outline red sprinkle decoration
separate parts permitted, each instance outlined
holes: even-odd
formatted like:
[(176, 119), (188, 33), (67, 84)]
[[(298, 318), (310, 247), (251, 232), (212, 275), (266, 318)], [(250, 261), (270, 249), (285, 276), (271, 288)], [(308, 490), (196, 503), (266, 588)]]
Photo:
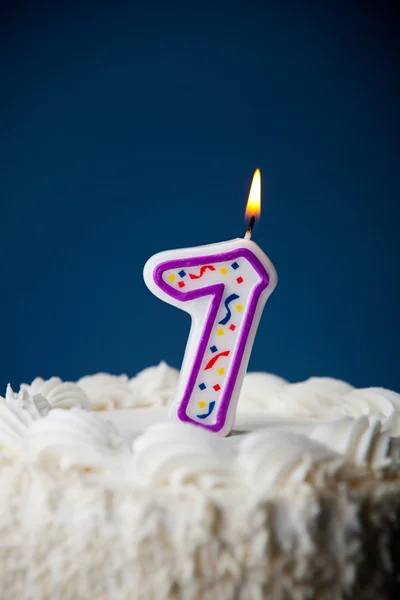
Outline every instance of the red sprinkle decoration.
[(206, 270), (215, 271), (215, 267), (211, 265), (205, 265), (201, 267), (199, 275), (193, 274), (194, 273), (189, 273), (190, 280), (191, 279), (197, 279), (201, 278), (204, 274)]
[(219, 358), (225, 356), (225, 357), (229, 356), (230, 352), (230, 350), (227, 350), (219, 353), (209, 360), (204, 369), (204, 370), (208, 370), (212, 368)]

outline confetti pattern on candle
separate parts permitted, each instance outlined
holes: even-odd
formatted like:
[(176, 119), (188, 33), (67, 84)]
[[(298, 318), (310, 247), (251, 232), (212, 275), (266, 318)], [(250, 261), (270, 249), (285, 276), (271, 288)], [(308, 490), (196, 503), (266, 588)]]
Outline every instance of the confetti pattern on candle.
[(210, 416), (212, 412), (214, 409), (216, 403), (214, 402), (216, 401), (211, 401), (213, 402), (210, 402), (207, 413), (203, 414), (198, 414), (197, 417), (201, 419), (205, 419)]
[(265, 303), (276, 286), (277, 276), (274, 266), (257, 244), (247, 239), (236, 239), (204, 246), (164, 251), (151, 257), (144, 267), (144, 277), (147, 287), (160, 299), (191, 315), (192, 322), (180, 374), (177, 392), (170, 405), (169, 414), (172, 419), (197, 425), (221, 436), (227, 435), (233, 427), (237, 403), (257, 329)]
[(202, 296), (207, 295), (207, 289), (211, 288), (210, 297), (214, 293), (219, 296), (215, 305), (216, 313), (206, 343), (196, 377), (195, 383), (189, 392), (185, 413), (190, 420), (198, 420), (212, 427), (216, 422), (217, 414), (223, 403), (230, 403), (224, 395), (230, 380), (231, 371), (236, 348), (243, 332), (246, 320), (254, 315), (249, 315), (248, 307), (256, 286), (260, 284), (260, 274), (246, 257), (238, 257), (233, 260), (221, 260), (215, 261), (205, 257), (204, 263), (191, 266), (190, 259), (186, 262), (182, 259), (176, 268), (170, 269), (166, 268), (162, 273), (162, 285), (167, 285), (173, 294), (192, 294), (198, 290)]
[(240, 297), (236, 294), (234, 293), (229, 296), (228, 296), (224, 302), (224, 305), (227, 311), (225, 316), (220, 322), (219, 320), (219, 324), (224, 325), (230, 321), (231, 317), (231, 311), (229, 307), (229, 304), (234, 300), (238, 299)]
[(200, 279), (204, 274), (207, 270), (215, 271), (215, 267), (212, 265), (205, 265), (201, 267), (200, 271), (201, 272), (197, 275), (193, 273), (189, 273), (189, 277), (192, 279)]
[(212, 368), (221, 356), (229, 356), (230, 351), (228, 350), (225, 351), (221, 352), (209, 360), (205, 367), (205, 370), (208, 370)]

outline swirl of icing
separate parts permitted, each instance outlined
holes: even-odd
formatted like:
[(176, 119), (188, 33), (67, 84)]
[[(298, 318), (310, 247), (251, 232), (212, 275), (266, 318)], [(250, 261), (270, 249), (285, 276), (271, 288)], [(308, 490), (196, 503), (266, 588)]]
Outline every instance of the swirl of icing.
[(257, 482), (257, 489), (262, 492), (269, 488), (294, 484), (303, 482), (309, 471), (319, 463), (338, 458), (338, 454), (326, 446), (301, 434), (285, 431), (264, 430), (252, 433), (246, 436), (240, 444), (237, 460), (238, 468), (250, 482)]
[(384, 430), (377, 414), (370, 423), (367, 416), (363, 416), (356, 419), (347, 418), (332, 422), (318, 425), (310, 434), (310, 438), (318, 441), (334, 451), (344, 456), (347, 461), (358, 466), (368, 466), (373, 469), (378, 469), (385, 466), (389, 463), (388, 454), (390, 439), (390, 430)]
[(46, 418), (33, 423), (27, 432), (24, 442), (24, 455), (25, 461), (31, 464), (40, 464), (50, 472), (77, 470), (86, 472), (112, 470), (118, 469), (124, 457), (130, 454), (129, 449), (111, 424), (94, 413), (75, 409), (68, 411), (57, 409), (52, 409)]
[(239, 400), (238, 407), (239, 410), (243, 408), (247, 410), (252, 409), (264, 409), (269, 398), (272, 398), (279, 394), (287, 383), (286, 380), (275, 375), (261, 372), (253, 372), (245, 375)]
[(47, 381), (37, 376), (30, 385), (24, 384), (20, 385), (22, 390), (27, 390), (29, 394), (33, 395), (40, 394), (47, 400), (52, 407), (68, 409), (75, 407), (90, 409), (90, 405), (87, 397), (83, 390), (75, 383), (71, 382), (64, 382), (58, 377), (51, 377)]
[(378, 416), (382, 423), (385, 429), (392, 429), (392, 435), (396, 436), (400, 435), (400, 395), (392, 391), (381, 388), (372, 387), (370, 388), (354, 389), (348, 394), (346, 394), (343, 400), (346, 406), (346, 411), (348, 415), (356, 417), (360, 416), (364, 414), (371, 417)]
[(21, 390), (18, 394), (14, 393), (10, 385), (7, 387), (6, 398), (0, 397), (0, 448), (11, 454), (17, 454), (21, 453), (23, 441), (27, 433), (28, 429), (34, 421), (39, 420), (47, 414), (51, 407), (49, 403), (39, 394), (33, 397), (29, 394), (27, 390)]
[(202, 488), (211, 488), (217, 484), (221, 486), (233, 482), (234, 478), (230, 463), (230, 452), (222, 439), (215, 437), (212, 433), (189, 424), (173, 423), (153, 425), (133, 442), (133, 459), (131, 465), (130, 478), (138, 484), (145, 486), (167, 483), (172, 487), (178, 487), (186, 482)]
[(179, 371), (168, 366), (165, 362), (161, 362), (158, 366), (150, 367), (140, 372), (136, 376), (129, 380), (125, 374), (117, 376), (104, 373), (84, 377), (78, 381), (79, 385), (86, 393), (93, 410), (104, 410), (136, 408), (155, 408), (167, 406), (176, 392)]
[(340, 404), (340, 399), (346, 391), (353, 390), (351, 386), (342, 381), (329, 378), (311, 378), (305, 381), (291, 384), (281, 378), (265, 373), (249, 373), (245, 379), (239, 405), (239, 409), (255, 408), (260, 409), (274, 415), (286, 416), (291, 415), (297, 418), (304, 419), (338, 418), (346, 415), (345, 408)]
[(84, 391), (88, 398), (92, 410), (102, 411), (107, 410), (129, 408), (133, 407), (135, 403), (134, 396), (130, 387), (127, 375), (113, 375), (105, 373), (99, 373), (93, 375), (85, 376), (78, 381), (79, 386)]
[(142, 371), (129, 381), (129, 385), (135, 397), (135, 407), (160, 407), (167, 406), (175, 395), (178, 381), (179, 371), (170, 367), (163, 361), (156, 366), (148, 368)]
[(344, 382), (336, 379), (324, 377), (314, 377), (302, 382), (291, 384), (280, 378), (266, 373), (250, 373), (245, 377), (243, 387), (238, 406), (238, 410), (259, 410), (275, 416), (292, 416), (298, 419), (317, 420), (335, 420), (350, 417), (357, 418), (365, 414), (372, 420), (376, 415), (382, 421), (384, 428), (391, 430), (394, 437), (400, 435), (400, 395), (392, 391), (374, 387), (362, 389), (356, 389)]

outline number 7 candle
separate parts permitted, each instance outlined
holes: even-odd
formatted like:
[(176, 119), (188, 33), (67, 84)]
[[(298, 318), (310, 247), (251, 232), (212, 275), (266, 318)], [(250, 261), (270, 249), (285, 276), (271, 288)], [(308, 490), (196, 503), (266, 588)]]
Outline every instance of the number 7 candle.
[(221, 436), (227, 435), (233, 427), (238, 398), (246, 371), (258, 325), (267, 299), (277, 285), (277, 276), (274, 266), (258, 245), (250, 239), (255, 217), (260, 214), (261, 178), (259, 170), (254, 173), (245, 215), (251, 219), (245, 237), (215, 244), (158, 253), (148, 260), (144, 269), (145, 284), (159, 298), (189, 313), (193, 319), (181, 370), (176, 397), (171, 406), (170, 417), (200, 426)]

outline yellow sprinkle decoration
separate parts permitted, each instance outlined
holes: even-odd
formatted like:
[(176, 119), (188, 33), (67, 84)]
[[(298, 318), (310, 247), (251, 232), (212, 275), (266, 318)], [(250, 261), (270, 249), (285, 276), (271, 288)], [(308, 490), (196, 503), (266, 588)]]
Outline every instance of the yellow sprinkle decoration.
[(225, 268), (221, 268), (220, 271), (221, 274), (224, 275), (228, 273), (228, 270)]
[(204, 408), (206, 405), (207, 404), (203, 401), (199, 401), (198, 404), (198, 405), (200, 408)]
[(176, 278), (177, 277), (173, 274), (172, 274), (168, 276), (169, 281), (174, 282)]
[(217, 335), (221, 336), (224, 335), (224, 329), (220, 328), (222, 329), (218, 329), (217, 331)]
[(223, 375), (225, 372), (224, 368), (221, 368), (217, 370), (217, 371), (219, 375)]
[(240, 304), (239, 303), (236, 307), (236, 309), (239, 313), (240, 312), (243, 310), (243, 306)]

